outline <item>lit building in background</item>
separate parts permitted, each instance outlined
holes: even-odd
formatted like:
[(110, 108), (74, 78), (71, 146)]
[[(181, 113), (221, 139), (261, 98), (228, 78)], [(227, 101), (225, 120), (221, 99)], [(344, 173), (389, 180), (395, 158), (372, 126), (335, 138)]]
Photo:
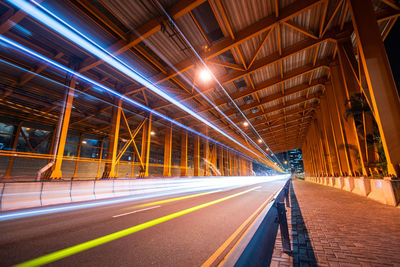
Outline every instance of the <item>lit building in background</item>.
[(280, 161), (284, 163), (284, 167), (287, 168), (288, 171), (292, 173), (303, 173), (304, 171), (303, 164), (303, 160), (302, 153), (301, 149), (295, 149), (288, 151), (276, 154), (276, 155)]

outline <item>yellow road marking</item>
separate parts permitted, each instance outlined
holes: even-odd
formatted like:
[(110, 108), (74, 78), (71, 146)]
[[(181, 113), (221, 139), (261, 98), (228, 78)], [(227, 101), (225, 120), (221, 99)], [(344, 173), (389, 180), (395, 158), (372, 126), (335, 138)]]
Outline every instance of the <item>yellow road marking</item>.
[[(236, 240), (237, 240), (229, 252), (225, 257), (226, 258), (233, 250), (250, 228), (250, 225), (245, 232), (243, 232), (246, 227), (268, 204), (274, 196), (278, 190), (272, 194), (266, 201), (264, 201), (254, 213), (250, 215), (246, 221), (236, 229), (236, 230), (218, 249), (200, 266), (205, 267), (211, 266), (216, 264), (221, 265), (218, 263), (220, 262), (216, 263), (215, 262), (232, 243)], [(238, 241), (237, 239), (241, 234), (241, 236)], [(225, 259), (221, 259), (221, 263), (223, 260)]]
[(168, 215), (119, 231), (108, 235), (85, 242), (77, 245), (54, 252), (31, 260), (15, 265), (16, 266), (41, 266), (45, 264), (48, 264), (67, 257), (98, 246), (115, 240), (145, 229), (181, 216), (206, 207), (216, 204), (221, 202), (244, 194), (257, 189), (262, 186), (258, 186), (223, 198), (222, 198), (190, 208)]

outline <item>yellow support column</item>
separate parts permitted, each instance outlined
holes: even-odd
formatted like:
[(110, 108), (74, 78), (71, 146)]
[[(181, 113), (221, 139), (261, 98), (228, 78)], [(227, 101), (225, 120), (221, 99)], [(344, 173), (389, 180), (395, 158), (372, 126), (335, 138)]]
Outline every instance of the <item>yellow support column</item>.
[(347, 149), (346, 150), (347, 144), (342, 127), (340, 113), (337, 105), (336, 100), (335, 94), (332, 86), (330, 82), (327, 82), (325, 87), (326, 87), (327, 100), (328, 104), (329, 112), (331, 116), (332, 124), (336, 142), (336, 148), (340, 156), (341, 165), (342, 169), (342, 174), (345, 176), (352, 175), (352, 172), (350, 160)]
[(365, 77), (367, 82), (375, 119), (377, 123), (386, 157), (389, 175), (400, 177), (400, 101), (389, 62), (387, 56), (378, 25), (375, 18), (375, 13), (371, 1), (359, 0), (349, 0), (349, 7), (353, 25), (355, 30), (357, 44), (362, 65), (365, 72)]
[(228, 162), (229, 164), (228, 163), (229, 171), (229, 176), (232, 176), (233, 175), (233, 171), (232, 156), (232, 152), (228, 150), (227, 153), (228, 153), (227, 155), (229, 160)]
[(122, 101), (118, 100), (117, 106), (112, 106), (111, 131), (109, 137), (109, 141), (107, 153), (107, 160), (102, 177), (103, 178), (115, 178), (117, 175), (116, 167), (117, 163), (118, 147), (119, 135), (120, 127), (121, 111)]
[(331, 74), (335, 97), (342, 129), (345, 143), (345, 148), (349, 157), (350, 163), (350, 167), (352, 175), (355, 176), (359, 171), (359, 169), (362, 169), (362, 163), (359, 156), (363, 154), (359, 152), (359, 146), (357, 134), (355, 131), (355, 126), (353, 118), (349, 116), (346, 120), (346, 108), (345, 104), (347, 100), (346, 95), (346, 91), (345, 86), (342, 75), (340, 71), (340, 66), (336, 62), (330, 65)]
[(181, 134), (181, 149), (180, 160), (181, 164), (180, 172), (180, 176), (187, 176), (188, 174), (188, 168), (187, 164), (188, 158), (187, 152), (188, 154), (188, 134), (186, 130), (185, 132)]
[[(351, 64), (350, 66), (348, 56), (345, 51), (349, 51), (353, 52), (353, 48), (351, 43), (348, 40), (347, 42), (338, 44), (338, 54), (341, 72), (343, 78), (344, 86), (340, 93), (341, 101), (345, 102), (349, 101), (351, 97), (357, 94), (361, 93), (361, 89), (352, 72)], [(365, 150), (360, 141), (357, 131), (357, 127), (354, 119), (352, 116), (348, 116), (344, 121), (346, 125), (346, 133), (349, 145), (354, 146), (354, 151), (356, 151), (354, 158), (358, 154), (359, 159), (355, 159), (355, 163), (357, 167), (356, 172), (360, 171), (357, 169), (361, 167), (362, 175), (367, 176), (368, 172), (365, 167), (366, 159)], [(352, 107), (350, 103), (348, 103), (348, 107)], [(349, 56), (355, 57), (353, 53)]]
[[(212, 163), (214, 166), (213, 168), (217, 169), (217, 144), (215, 144), (213, 145), (212, 154)], [(215, 171), (213, 174), (214, 176), (218, 174)]]
[(194, 176), (200, 176), (200, 138), (197, 134), (194, 138)]
[(218, 153), (219, 161), (218, 159), (219, 164), (218, 169), (219, 167), (220, 175), (223, 176), (224, 176), (224, 148), (221, 146), (219, 146), (218, 149)]
[(207, 139), (205, 139), (204, 144), (204, 151), (203, 149), (204, 156), (203, 154), (204, 162), (204, 176), (208, 176), (210, 175), (209, 170), (209, 162), (210, 158), (209, 145), (209, 140)]
[(74, 76), (70, 81), (70, 83), (66, 93), (66, 98), (61, 115), (59, 119), (59, 123), (57, 131), (60, 133), (60, 136), (57, 143), (57, 150), (55, 163), (52, 169), (50, 176), (51, 179), (62, 179), (62, 174), (61, 167), (64, 154), (65, 145), (68, 132), (71, 113), (73, 101), (76, 82), (76, 78)]
[(331, 168), (331, 176), (337, 176), (342, 175), (340, 166), (339, 155), (336, 148), (334, 137), (334, 135), (332, 131), (332, 126), (330, 117), (327, 105), (327, 100), (325, 95), (321, 97), (321, 113), (323, 125), (323, 131), (325, 132), (326, 144), (327, 150), (328, 150)]
[(320, 115), (320, 111), (317, 111), (316, 117), (314, 121), (315, 125), (315, 131), (314, 136), (315, 134), (315, 140), (317, 144), (318, 152), (320, 156), (321, 168), (321, 173), (323, 176), (327, 176), (328, 174), (328, 166), (326, 156), (327, 153), (326, 153), (323, 141), (321, 140), (323, 139), (322, 134), (320, 130), (320, 126), (319, 125), (320, 121), (318, 120)]
[(163, 175), (165, 177), (170, 177), (171, 175), (171, 166), (172, 146), (172, 126), (171, 126), (167, 128), (165, 134), (164, 153)]
[(149, 164), (150, 152), (152, 124), (152, 114), (150, 114), (148, 119), (143, 126), (142, 132), (141, 153), (141, 159), (144, 164), (144, 169), (140, 169), (140, 177), (148, 177), (149, 175)]

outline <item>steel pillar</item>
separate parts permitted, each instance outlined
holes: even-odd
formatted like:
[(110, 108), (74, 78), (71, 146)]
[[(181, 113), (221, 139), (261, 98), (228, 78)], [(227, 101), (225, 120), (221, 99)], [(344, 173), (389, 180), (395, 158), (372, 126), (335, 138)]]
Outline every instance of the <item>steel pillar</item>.
[(321, 117), (323, 130), (325, 134), (325, 139), (327, 150), (328, 155), (329, 153), (329, 160), (331, 172), (330, 175), (333, 176), (337, 176), (342, 175), (340, 166), (339, 155), (335, 144), (334, 135), (332, 131), (332, 124), (329, 113), (327, 105), (327, 101), (326, 96), (322, 96), (321, 99)]
[(172, 126), (171, 126), (167, 128), (165, 133), (164, 152), (164, 157), (163, 172), (163, 176), (166, 177), (170, 177), (171, 175), (171, 166), (172, 146)]
[(209, 144), (209, 140), (207, 139), (205, 139), (204, 144), (204, 151), (203, 149), (204, 156), (203, 154), (204, 162), (204, 176), (208, 176), (210, 175), (209, 168), (210, 170), (209, 161), (210, 157)]
[[(342, 92), (342, 99), (344, 102), (348, 102), (348, 107), (351, 107), (351, 103), (347, 101), (349, 101), (351, 97), (362, 92), (360, 85), (357, 81), (353, 73), (352, 69), (352, 65), (348, 64), (350, 60), (355, 61), (355, 59), (348, 57), (354, 57), (353, 48), (351, 43), (348, 41), (344, 43), (338, 43), (338, 54), (341, 72), (342, 74), (344, 85)], [(365, 157), (366, 159), (365, 150), (358, 136), (357, 127), (354, 119), (352, 116), (348, 116), (344, 121), (346, 125), (346, 134), (348, 138), (348, 143), (354, 145), (354, 149), (357, 149), (359, 158), (359, 161), (357, 161), (357, 166), (361, 169), (364, 176), (368, 176), (368, 171), (365, 166), (366, 162)]]
[(218, 159), (219, 166), (218, 166), (220, 173), (221, 176), (224, 176), (224, 148), (222, 146), (218, 146), (218, 153), (219, 161)]
[(331, 118), (333, 129), (332, 127), (335, 137), (336, 143), (336, 147), (338, 151), (340, 157), (339, 157), (341, 164), (342, 172), (343, 176), (352, 175), (352, 172), (350, 160), (346, 146), (346, 141), (342, 126), (341, 121), (340, 113), (338, 108), (334, 91), (331, 83), (327, 82), (325, 85), (326, 89), (327, 99), (329, 111)]
[(322, 114), (321, 110), (318, 110), (316, 116), (316, 127), (319, 143), (319, 144), (323, 159), (323, 164), (325, 175), (328, 176), (331, 172), (331, 167), (332, 165), (329, 153), (328, 151), (329, 151), (328, 147), (326, 145), (326, 138), (325, 133), (323, 129), (323, 125)]
[(59, 119), (59, 123), (57, 131), (61, 134), (58, 140), (56, 156), (55, 163), (52, 169), (50, 176), (51, 179), (62, 179), (62, 174), (61, 167), (64, 154), (65, 145), (68, 132), (71, 113), (73, 101), (76, 82), (76, 78), (74, 76), (70, 81), (68, 88), (66, 92), (66, 97), (62, 112)]
[(149, 165), (150, 151), (151, 139), (152, 119), (152, 114), (150, 114), (148, 120), (144, 123), (142, 131), (141, 153), (141, 159), (144, 165), (144, 168), (140, 170), (140, 177), (148, 177), (149, 175)]
[(181, 134), (181, 144), (180, 163), (180, 176), (187, 176), (188, 174), (188, 167), (187, 162), (188, 164), (188, 133), (186, 130), (185, 132)]
[(194, 140), (194, 176), (200, 176), (200, 137), (197, 135), (195, 135)]
[(365, 73), (365, 77), (368, 85), (368, 91), (370, 95), (375, 119), (377, 123), (386, 157), (389, 175), (400, 177), (400, 101), (384, 45), (381, 38), (380, 30), (376, 21), (373, 7), (371, 1), (359, 0), (349, 0), (349, 7), (353, 25), (355, 30), (357, 44), (359, 51), (360, 59)]
[(107, 152), (107, 162), (106, 162), (102, 177), (104, 179), (110, 178), (114, 178), (117, 176), (116, 167), (117, 163), (118, 163), (117, 159), (118, 149), (119, 133), (120, 129), (121, 111), (122, 101), (118, 98), (116, 105), (112, 107), (112, 111), (111, 124), (112, 125), (111, 130), (109, 137), (109, 142)]
[(233, 171), (232, 156), (232, 152), (228, 150), (227, 153), (228, 153), (227, 155), (229, 160), (228, 161), (229, 165), (228, 163), (229, 171), (229, 176), (232, 176), (233, 175)]
[(359, 146), (357, 134), (355, 131), (355, 126), (353, 118), (351, 117), (346, 118), (346, 107), (345, 105), (347, 100), (346, 95), (346, 91), (339, 64), (333, 63), (330, 68), (331, 72), (332, 82), (334, 90), (334, 94), (336, 99), (336, 103), (344, 138), (345, 149), (349, 158), (351, 174), (356, 177), (356, 173), (361, 166)]

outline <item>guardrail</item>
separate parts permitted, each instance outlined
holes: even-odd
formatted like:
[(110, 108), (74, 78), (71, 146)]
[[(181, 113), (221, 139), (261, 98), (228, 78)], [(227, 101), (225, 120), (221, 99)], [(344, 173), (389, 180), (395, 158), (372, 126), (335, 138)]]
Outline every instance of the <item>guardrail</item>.
[[(291, 253), (291, 247), (286, 214), (286, 208), (290, 207), (289, 196), (289, 191), (291, 180), (290, 178), (286, 183), (265, 208), (251, 226), (247, 232), (229, 254), (223, 263), (223, 266), (269, 266), (272, 258), (278, 227), (280, 227), (283, 251), (286, 253)], [(286, 201), (286, 207), (285, 206), (285, 199)]]

